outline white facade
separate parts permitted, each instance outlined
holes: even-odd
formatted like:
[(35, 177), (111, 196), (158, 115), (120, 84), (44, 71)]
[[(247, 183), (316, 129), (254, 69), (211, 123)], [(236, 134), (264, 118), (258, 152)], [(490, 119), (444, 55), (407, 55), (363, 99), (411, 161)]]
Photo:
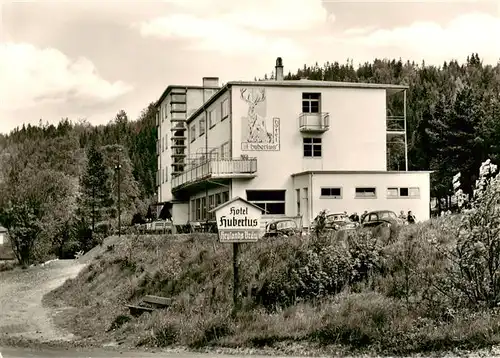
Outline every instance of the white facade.
[[(179, 172), (183, 171), (187, 156), (187, 149), (188, 145), (186, 127), (185, 122), (188, 117), (214, 94), (219, 89), (218, 78), (203, 78), (203, 86), (181, 86), (179, 85), (169, 86), (162, 95), (156, 106), (157, 110), (157, 154), (158, 168), (156, 180), (157, 188), (157, 200), (159, 204), (164, 203), (171, 202), (175, 199), (172, 195), (171, 178)], [(175, 217), (179, 217), (186, 216), (182, 213), (187, 213), (188, 209), (182, 210), (182, 203), (178, 203), (177, 207), (171, 209), (176, 212)]]
[[(394, 93), (405, 93), (405, 86), (350, 83), (339, 83), (301, 80), (287, 81), (230, 82), (187, 119), (187, 165), (184, 171), (171, 180), (172, 199), (190, 203), (188, 217), (174, 218), (174, 222), (213, 220), (208, 210), (238, 195), (267, 210), (266, 219), (285, 216), (301, 216), (304, 225), (308, 226), (320, 210), (358, 212), (376, 210), (413, 211), (419, 221), (429, 219), (429, 172), (387, 171), (387, 140), (392, 136), (399, 136), (406, 141), (404, 106), (400, 116), (388, 116), (387, 95)], [(401, 127), (388, 127), (388, 121), (395, 119), (400, 121)]]

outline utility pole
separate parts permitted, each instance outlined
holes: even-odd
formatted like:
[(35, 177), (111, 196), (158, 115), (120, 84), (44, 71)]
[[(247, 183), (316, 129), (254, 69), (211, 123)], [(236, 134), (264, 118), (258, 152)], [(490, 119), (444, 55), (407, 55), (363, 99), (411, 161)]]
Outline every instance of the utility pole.
[(118, 151), (118, 159), (117, 164), (115, 167), (115, 169), (117, 173), (117, 190), (118, 200), (117, 204), (118, 214), (118, 236), (121, 237), (121, 187), (120, 173), (121, 169), (120, 156), (121, 148), (119, 148)]

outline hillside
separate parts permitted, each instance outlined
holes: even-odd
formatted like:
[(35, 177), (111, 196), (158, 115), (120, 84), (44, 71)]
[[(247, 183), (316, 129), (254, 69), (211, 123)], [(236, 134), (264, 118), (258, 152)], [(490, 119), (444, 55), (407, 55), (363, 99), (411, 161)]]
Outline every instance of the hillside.
[[(243, 245), (241, 261), (243, 308), (232, 316), (231, 286), (232, 282), (231, 245), (219, 244), (214, 236), (193, 235), (167, 236), (130, 236), (105, 244), (89, 266), (75, 279), (68, 282), (45, 297), (46, 304), (57, 307), (68, 305), (74, 307), (56, 319), (61, 326), (71, 330), (88, 344), (98, 345), (112, 341), (144, 347), (188, 346), (192, 349), (212, 346), (250, 348), (273, 347), (289, 354), (300, 352), (365, 351), (392, 354), (409, 354), (415, 352), (458, 349), (474, 349), (500, 343), (500, 312), (478, 306), (465, 300), (465, 291), (459, 290), (448, 275), (453, 264), (442, 252), (457, 245), (457, 231), (462, 217), (448, 217), (403, 228), (394, 242), (388, 241), (389, 233), (381, 230), (373, 235), (363, 231), (337, 240), (333, 236), (281, 238)], [(171, 308), (132, 318), (124, 304), (137, 303), (147, 293), (174, 298)]]
[[(19, 261), (24, 265), (47, 260), (53, 257), (70, 258), (80, 250), (87, 251), (98, 243), (107, 235), (117, 229), (118, 186), (121, 192), (120, 201), (122, 225), (131, 225), (133, 215), (140, 218), (147, 215), (149, 206), (154, 199), (156, 170), (156, 110), (151, 103), (136, 121), (130, 121), (124, 111), (120, 111), (108, 125), (94, 127), (84, 120), (74, 124), (65, 118), (56, 125), (43, 124), (23, 126), (0, 138), (0, 224), (8, 229)], [(116, 170), (118, 163), (121, 169), (119, 178)]]

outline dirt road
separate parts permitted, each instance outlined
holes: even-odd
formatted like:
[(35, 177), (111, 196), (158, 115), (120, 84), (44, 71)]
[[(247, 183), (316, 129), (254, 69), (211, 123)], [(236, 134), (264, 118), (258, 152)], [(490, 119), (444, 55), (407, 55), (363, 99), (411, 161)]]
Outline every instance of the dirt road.
[(80, 264), (73, 260), (57, 260), (41, 266), (37, 266), (22, 270), (9, 271), (0, 273), (0, 336), (19, 336), (30, 339), (36, 339), (40, 341), (61, 340), (71, 339), (72, 335), (67, 332), (63, 332), (54, 325), (51, 318), (53, 313), (42, 305), (42, 299), (45, 294), (64, 283), (66, 279), (75, 277), (85, 265)]

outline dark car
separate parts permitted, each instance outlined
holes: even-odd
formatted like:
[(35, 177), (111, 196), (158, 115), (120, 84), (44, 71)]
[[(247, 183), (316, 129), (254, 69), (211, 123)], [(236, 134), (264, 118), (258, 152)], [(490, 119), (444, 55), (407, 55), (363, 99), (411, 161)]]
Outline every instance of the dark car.
[(361, 225), (364, 228), (371, 228), (380, 226), (384, 226), (389, 227), (393, 225), (400, 225), (401, 221), (393, 211), (387, 210), (381, 210), (379, 211), (373, 211), (366, 214), (363, 219)]
[(282, 235), (287, 236), (291, 236), (300, 233), (301, 231), (295, 221), (290, 219), (282, 219), (276, 220), (271, 222), (266, 225), (265, 237), (279, 236)]
[(354, 222), (349, 219), (345, 213), (334, 213), (332, 214), (328, 214), (326, 217), (326, 229), (330, 229), (338, 231), (349, 230), (355, 230), (358, 225), (358, 223)]
[[(345, 230), (352, 230), (357, 229), (358, 223), (352, 222), (345, 213), (332, 213), (326, 215), (325, 225), (325, 229), (328, 230), (342, 231)], [(311, 228), (314, 230), (316, 224), (316, 219)]]

